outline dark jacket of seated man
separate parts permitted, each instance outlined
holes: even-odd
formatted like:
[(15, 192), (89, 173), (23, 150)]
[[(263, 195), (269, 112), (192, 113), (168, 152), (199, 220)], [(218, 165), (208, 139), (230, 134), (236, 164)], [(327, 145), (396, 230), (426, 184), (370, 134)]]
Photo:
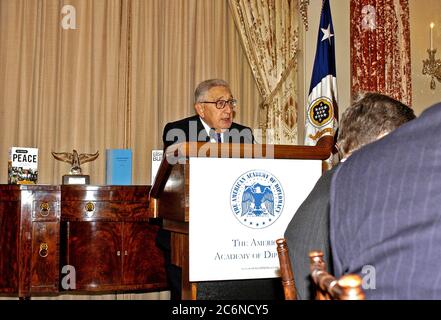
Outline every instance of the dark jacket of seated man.
[[(163, 133), (164, 149), (175, 143), (188, 142), (210, 142), (233, 143), (254, 143), (254, 137), (250, 128), (233, 122), (234, 109), (237, 103), (231, 93), (229, 86), (225, 81), (215, 79), (202, 82), (195, 91), (195, 103), (194, 107), (197, 115), (170, 123), (165, 126)], [(279, 278), (269, 279), (237, 280), (233, 281), (199, 282), (198, 287), (197, 299), (217, 300), (222, 299), (283, 299), (283, 290)], [(171, 294), (171, 299), (181, 299), (181, 269), (171, 263), (170, 233), (162, 229), (157, 239), (157, 243), (164, 251), (168, 263), (167, 268)]]
[[(325, 261), (329, 272), (334, 273), (330, 243), (330, 195), (332, 178), (338, 167), (334, 167), (331, 171), (326, 172), (317, 182), (314, 188), (296, 212), (285, 232), (285, 236), (288, 245), (297, 293), (297, 299), (302, 300), (313, 299), (315, 294), (310, 273), (309, 251), (318, 250), (323, 252)], [(337, 142), (340, 157), (342, 162), (354, 152), (365, 145), (377, 140), (407, 122), (414, 119), (415, 115), (412, 109), (393, 98), (377, 93), (366, 93), (342, 114)]]

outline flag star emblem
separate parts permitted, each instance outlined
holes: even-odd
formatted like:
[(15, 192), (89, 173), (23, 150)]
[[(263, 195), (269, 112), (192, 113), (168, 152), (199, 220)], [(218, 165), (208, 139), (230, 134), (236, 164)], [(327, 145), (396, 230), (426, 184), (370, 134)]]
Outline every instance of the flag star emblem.
[(331, 37), (335, 36), (334, 35), (333, 33), (332, 35), (330, 28), (330, 23), (327, 28), (328, 29), (321, 28), (321, 30), (323, 33), (323, 37), (321, 41), (323, 42), (325, 40), (329, 39), (329, 43), (331, 43)]

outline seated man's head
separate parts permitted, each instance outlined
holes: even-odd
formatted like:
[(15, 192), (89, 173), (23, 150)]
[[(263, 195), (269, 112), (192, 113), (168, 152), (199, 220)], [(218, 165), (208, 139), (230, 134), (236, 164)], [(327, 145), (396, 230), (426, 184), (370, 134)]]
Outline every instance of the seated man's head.
[(341, 159), (345, 159), (358, 149), (367, 144), (379, 139), (403, 124), (415, 118), (415, 115), (412, 109), (400, 102), (388, 96), (377, 93), (366, 93), (343, 113), (339, 126), (339, 133), (337, 139), (337, 145)]
[(231, 127), (234, 114), (234, 109), (236, 105), (236, 101), (233, 97), (230, 89), (228, 83), (223, 80), (217, 79), (210, 79), (212, 80), (207, 80), (199, 84), (195, 91), (195, 103), (194, 107), (197, 114), (212, 128), (216, 129), (217, 132), (220, 132)]

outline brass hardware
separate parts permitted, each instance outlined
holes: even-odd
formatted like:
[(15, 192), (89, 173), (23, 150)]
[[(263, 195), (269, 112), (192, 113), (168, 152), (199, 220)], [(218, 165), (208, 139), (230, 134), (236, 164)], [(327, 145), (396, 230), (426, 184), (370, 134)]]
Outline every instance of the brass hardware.
[(94, 214), (95, 210), (95, 206), (94, 203), (90, 202), (87, 202), (85, 206), (85, 209), (87, 217), (91, 218)]
[(42, 202), (39, 207), (40, 207), (40, 215), (44, 217), (47, 217), (49, 215), (50, 207), (48, 202)]
[(48, 255), (48, 244), (46, 243), (41, 243), (40, 246), (39, 251), (39, 255), (43, 258), (47, 257)]
[(126, 249), (124, 253), (125, 255), (126, 257), (128, 255), (128, 251)]
[(118, 257), (119, 255), (120, 257), (121, 253), (118, 249), (117, 254)]

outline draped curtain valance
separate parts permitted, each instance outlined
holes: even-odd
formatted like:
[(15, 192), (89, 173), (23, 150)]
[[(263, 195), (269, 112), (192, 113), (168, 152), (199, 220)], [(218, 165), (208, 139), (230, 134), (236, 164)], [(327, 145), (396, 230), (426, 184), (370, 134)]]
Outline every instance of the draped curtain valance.
[(243, 45), (259, 90), (264, 99), (260, 111), (260, 127), (267, 139), (266, 143), (287, 144), (297, 144), (297, 116), (298, 112), (297, 65), (299, 18), (299, 2), (290, 0), (270, 0), (266, 1), (252, 0), (229, 0), (230, 8), (235, 19), (236, 25), (241, 35)]

